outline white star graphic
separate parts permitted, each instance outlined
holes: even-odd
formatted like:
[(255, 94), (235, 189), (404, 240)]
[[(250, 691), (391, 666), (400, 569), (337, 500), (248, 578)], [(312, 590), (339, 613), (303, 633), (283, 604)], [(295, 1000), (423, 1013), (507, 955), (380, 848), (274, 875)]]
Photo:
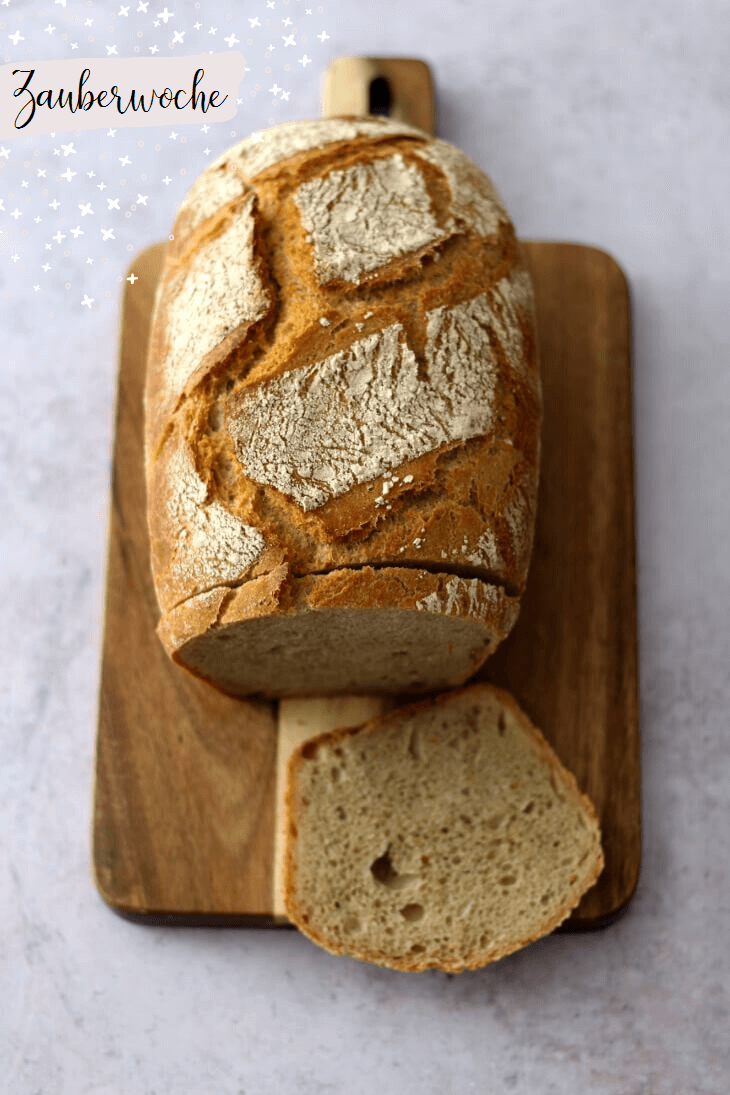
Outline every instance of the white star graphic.
[(274, 50), (275, 48), (275, 46), (273, 45), (269, 45), (266, 49), (270, 52)]
[(319, 35), (317, 36), (321, 42), (323, 42), (328, 39), (329, 39), (329, 35), (324, 31)]
[(130, 8), (129, 6), (125, 7), (124, 6), (120, 6), (120, 10), (117, 15), (128, 17), (128, 15)]
[(293, 34), (287, 37), (283, 36), (282, 37), (285, 47), (292, 46), (296, 44), (294, 35)]
[(64, 157), (65, 157), (71, 154), (76, 154), (76, 151), (73, 146), (73, 143), (69, 143), (67, 146), (62, 143), (61, 148), (63, 149)]
[(40, 223), (41, 221), (41, 220), (40, 216), (36, 216), (38, 217), (34, 218), (34, 223)]
[(20, 212), (17, 208), (9, 215), (13, 216), (16, 221), (16, 223), (19, 217), (23, 215), (21, 211)]
[(10, 150), (5, 148), (5, 147), (0, 145), (0, 157), (7, 159), (10, 153)]
[(96, 177), (95, 172), (94, 173), (93, 170), (89, 172), (87, 172), (87, 177), (91, 178)]
[(278, 94), (282, 89), (278, 87), (279, 86), (275, 83), (273, 87), (268, 90), (275, 96), (279, 95)]
[(179, 134), (173, 131), (169, 134), (169, 139), (176, 140), (178, 135)]
[(173, 17), (174, 13), (169, 13), (166, 7), (162, 13), (158, 13), (157, 18), (164, 20), (165, 24), (169, 18)]
[(115, 208), (119, 210), (119, 199), (115, 199), (107, 198), (108, 206), (108, 211)]
[(200, 22), (196, 22), (198, 23), (194, 24), (194, 29), (198, 30), (201, 28), (202, 24)]
[(131, 284), (133, 285), (136, 280), (139, 280), (136, 275), (133, 272), (126, 280)]
[(81, 303), (82, 306), (86, 306), (90, 309), (94, 301), (94, 298), (89, 298), (87, 294), (85, 294), (83, 299)]
[(75, 228), (70, 230), (75, 239), (81, 234), (84, 234), (82, 229), (78, 226)]
[(71, 46), (72, 50), (78, 48), (78, 43), (72, 43)]
[(70, 166), (66, 171), (66, 172), (61, 174), (60, 178), (66, 178), (70, 184), (72, 177), (76, 176), (76, 172), (71, 171)]
[(103, 192), (103, 190), (107, 188), (107, 183), (106, 185), (103, 181), (99, 184), (97, 184), (97, 188), (102, 192)]
[(93, 260), (91, 257), (87, 257), (86, 263), (89, 264), (93, 264)]
[(23, 36), (22, 37), (17, 30), (13, 35), (8, 35), (8, 38), (17, 46), (19, 41), (25, 40)]
[(116, 45), (111, 45), (113, 46), (106, 46), (108, 56), (113, 55), (117, 55), (117, 49)]
[(274, 9), (275, 5), (273, 0), (267, 0), (267, 8), (270, 9)]
[(300, 59), (299, 59), (298, 63), (302, 64), (305, 69), (308, 63), (312, 63), (312, 59), (309, 59), (306, 54)]
[(54, 155), (60, 155), (61, 153), (60, 149), (54, 149)]
[(211, 150), (208, 148), (207, 148), (203, 150), (205, 155), (209, 155)]
[(92, 26), (93, 22), (93, 20), (91, 19), (87, 19), (84, 24), (87, 28), (88, 27)]
[(173, 44), (178, 42), (184, 45), (183, 40), (185, 31), (181, 32), (174, 31), (173, 34)]
[(148, 201), (148, 196), (144, 196), (140, 194), (138, 194), (137, 199), (137, 203), (139, 204), (146, 205), (147, 199)]
[(51, 34), (55, 31), (56, 27), (52, 26), (49, 22), (49, 24), (45, 29), (44, 27), (44, 32)]
[(307, 15), (311, 15), (312, 14), (312, 10), (310, 9), (306, 9), (306, 13)]
[(59, 230), (55, 236), (51, 237), (52, 239), (57, 241), (60, 244), (62, 240), (66, 238), (65, 234), (61, 234)]
[(56, 198), (52, 203), (49, 203), (49, 207), (54, 208), (54, 212), (60, 205)]
[(41, 267), (44, 272), (48, 272), (51, 268), (50, 264), (45, 263), (42, 267)]
[(210, 127), (206, 124), (205, 125), (201, 127), (201, 132), (207, 133)]
[(292, 25), (292, 21), (288, 16), (286, 19), (282, 20), (282, 22), (285, 27), (288, 26)]
[(217, 28), (215, 28), (211, 27), (208, 33), (211, 35), (215, 35), (216, 31), (217, 33)]
[(167, 185), (172, 181), (167, 175), (162, 181)]
[(149, 4), (149, 0), (140, 0), (139, 7), (135, 10), (138, 12), (142, 12), (147, 13), (147, 9)]
[(13, 254), (15, 255), (11, 256), (13, 262), (17, 262), (18, 261), (20, 257), (18, 254)]
[(253, 19), (249, 18), (248, 20), (250, 24), (251, 28), (253, 28), (261, 25), (259, 20), (258, 17), (254, 17)]
[(229, 48), (232, 48), (236, 44), (240, 42), (233, 33), (227, 38), (222, 39), (229, 45)]
[(264, 138), (262, 132), (255, 132), (250, 135), (255, 143), (265, 143)]
[(289, 98), (291, 93), (282, 91), (282, 95), (281, 96), (283, 101), (288, 101)]
[(21, 184), (22, 188), (26, 188), (30, 185), (29, 184), (28, 182), (24, 180)]
[(123, 167), (129, 165), (132, 161), (125, 155), (124, 157), (120, 158), (120, 163)]
[(55, 0), (56, 5), (57, 4), (61, 4), (61, 6), (65, 8), (66, 4), (66, 0)]
[(114, 129), (110, 128), (107, 134), (107, 136), (111, 137), (115, 136), (116, 130), (117, 129)]
[(107, 229), (101, 228), (103, 239), (105, 241), (109, 239), (115, 239), (113, 233), (113, 229)]
[(150, 52), (153, 54), (159, 51), (157, 45), (152, 45), (154, 46), (149, 47)]
[(33, 287), (35, 291), (39, 291), (40, 290), (40, 286), (38, 285), (34, 285)]

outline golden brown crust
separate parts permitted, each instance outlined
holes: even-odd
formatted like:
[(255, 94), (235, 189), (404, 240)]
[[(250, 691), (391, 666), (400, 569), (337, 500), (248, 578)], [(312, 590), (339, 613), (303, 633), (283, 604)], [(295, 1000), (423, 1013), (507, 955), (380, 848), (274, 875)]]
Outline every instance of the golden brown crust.
[[(284, 899), (288, 918), (311, 940), (331, 953), (348, 956), (389, 968), (414, 972), (435, 969), (456, 973), (479, 968), (508, 955), (548, 934), (561, 924), (578, 904), (583, 894), (598, 880), (604, 865), (598, 818), (593, 803), (579, 789), (574, 775), (564, 767), (542, 734), (533, 724), (508, 692), (491, 684), (477, 683), (459, 691), (446, 693), (398, 709), (358, 727), (338, 728), (311, 739), (297, 748), (289, 759), (286, 804), (288, 830), (284, 864)], [(540, 756), (563, 791), (582, 812), (593, 837), (590, 853), (591, 870), (584, 879), (580, 891), (549, 914), (535, 930), (518, 936), (501, 948), (487, 948), (476, 954), (463, 954), (457, 959), (445, 949), (426, 960), (407, 955), (395, 956), (380, 949), (364, 946), (353, 939), (344, 945), (319, 930), (299, 905), (297, 899), (297, 840), (299, 824), (297, 782), (306, 760), (308, 752), (321, 746), (333, 747), (352, 738), (376, 737), (397, 719), (407, 719), (421, 711), (451, 704), (456, 698), (470, 696), (478, 697), (487, 695), (495, 697), (503, 707), (507, 707), (521, 727), (527, 732), (537, 748)]]

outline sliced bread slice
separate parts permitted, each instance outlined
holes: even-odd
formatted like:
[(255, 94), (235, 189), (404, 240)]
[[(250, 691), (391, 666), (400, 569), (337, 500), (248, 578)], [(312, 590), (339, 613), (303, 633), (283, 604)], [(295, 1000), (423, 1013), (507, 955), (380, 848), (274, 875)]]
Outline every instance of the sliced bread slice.
[(309, 938), (331, 952), (398, 969), (418, 971), (434, 968), (455, 972), (481, 967), (548, 933), (561, 923), (598, 878), (604, 863), (595, 808), (509, 693), (488, 684), (478, 684), (394, 711), (359, 727), (334, 730), (304, 743), (292, 754), (288, 775), (287, 798), (288, 829), (283, 871), (287, 917)]

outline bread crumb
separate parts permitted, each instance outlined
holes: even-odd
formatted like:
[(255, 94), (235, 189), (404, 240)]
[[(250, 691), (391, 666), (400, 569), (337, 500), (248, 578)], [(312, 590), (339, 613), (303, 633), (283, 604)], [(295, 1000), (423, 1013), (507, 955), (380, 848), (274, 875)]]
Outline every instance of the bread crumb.
[(423, 543), (423, 541), (421, 537), (417, 537), (412, 541), (413, 545), (417, 548), (421, 547)]
[(406, 484), (412, 483), (414, 480), (414, 476), (411, 474), (407, 475), (403, 478), (403, 483)]
[(331, 324), (330, 320), (323, 316), (324, 317), (320, 317), (319, 322), (321, 326), (326, 327), (330, 326)]

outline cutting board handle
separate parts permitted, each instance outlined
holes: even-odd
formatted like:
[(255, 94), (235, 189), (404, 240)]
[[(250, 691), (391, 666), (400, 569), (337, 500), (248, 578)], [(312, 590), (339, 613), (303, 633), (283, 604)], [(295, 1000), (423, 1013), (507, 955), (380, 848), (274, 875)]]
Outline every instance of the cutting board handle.
[(394, 120), (414, 126), (430, 134), (435, 134), (435, 92), (431, 70), (425, 62), (417, 59), (352, 56), (337, 58), (326, 71), (323, 79), (322, 116), (385, 114)]

